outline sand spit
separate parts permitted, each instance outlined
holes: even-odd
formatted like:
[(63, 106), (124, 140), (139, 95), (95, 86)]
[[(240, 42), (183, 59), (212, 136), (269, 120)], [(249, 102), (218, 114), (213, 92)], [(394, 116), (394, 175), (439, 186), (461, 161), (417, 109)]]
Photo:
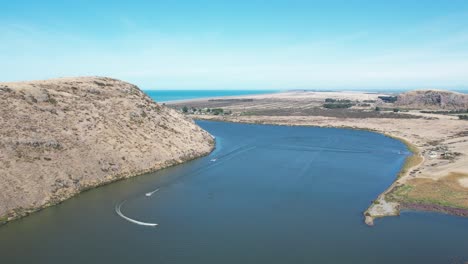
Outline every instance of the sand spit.
[(214, 142), (211, 136), (194, 123), (191, 119), (170, 108), (157, 104), (134, 85), (114, 79), (99, 77), (80, 77), (28, 82), (0, 83), (0, 223), (12, 220), (51, 205), (56, 204), (85, 190), (121, 179), (160, 169), (208, 154), (214, 148)]

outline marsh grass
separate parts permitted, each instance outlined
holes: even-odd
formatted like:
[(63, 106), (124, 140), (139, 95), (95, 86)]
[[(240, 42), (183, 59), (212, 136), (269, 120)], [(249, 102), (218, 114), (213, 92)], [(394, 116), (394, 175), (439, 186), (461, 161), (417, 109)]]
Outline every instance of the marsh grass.
[(464, 187), (460, 184), (459, 180), (463, 178), (468, 178), (468, 174), (452, 173), (451, 174), (438, 180), (429, 179), (427, 178), (411, 179), (405, 184), (394, 188), (387, 196), (389, 200), (406, 203), (424, 204), (428, 205), (433, 204), (449, 207), (456, 208), (468, 209), (468, 188)]

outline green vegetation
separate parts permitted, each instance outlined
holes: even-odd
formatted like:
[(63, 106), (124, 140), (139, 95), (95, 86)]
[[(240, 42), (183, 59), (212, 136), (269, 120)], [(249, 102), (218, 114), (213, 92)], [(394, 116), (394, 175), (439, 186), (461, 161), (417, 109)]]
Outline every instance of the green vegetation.
[(447, 114), (445, 115), (455, 114), (468, 113), (468, 109), (462, 109), (458, 110), (451, 110), (449, 111), (445, 110), (433, 111), (423, 110), (419, 112), (421, 113), (438, 114)]
[(57, 103), (56, 99), (50, 97), (48, 101), (50, 103), (54, 105), (58, 104)]
[(381, 108), (379, 107), (375, 107), (375, 111), (381, 111)]
[(352, 103), (351, 100), (343, 99), (339, 100), (330, 98), (326, 98), (325, 101), (325, 103), (323, 105), (324, 108), (333, 109), (345, 108), (349, 108), (355, 105), (355, 104)]
[(412, 185), (402, 185), (397, 187), (396, 187), (392, 193), (393, 195), (400, 196), (407, 196), (410, 191), (414, 188)]
[(354, 104), (348, 103), (327, 103), (323, 104), (324, 109), (325, 108), (332, 109), (349, 108), (353, 106), (354, 106)]
[(400, 112), (400, 109), (396, 108), (395, 109), (394, 107), (393, 112), (398, 113), (396, 112)]
[(331, 98), (326, 98), (325, 101), (325, 103), (351, 103), (351, 100), (345, 99), (339, 99), (339, 100)]
[(462, 120), (468, 120), (468, 115), (458, 115), (459, 119)]
[(378, 98), (387, 103), (393, 103), (397, 101), (397, 97), (395, 96), (379, 96)]
[(458, 179), (467, 177), (468, 175), (452, 173), (450, 175), (437, 180), (423, 178), (410, 180), (407, 184), (401, 185), (396, 187), (389, 193), (386, 196), (388, 200), (406, 203), (428, 205), (438, 205), (446, 207), (468, 209), (468, 194), (465, 188), (460, 185)]
[(183, 108), (181, 108), (181, 110), (184, 114), (188, 114), (211, 115), (231, 115), (232, 113), (232, 111), (231, 110), (225, 111), (221, 108), (211, 108), (213, 109), (207, 108), (198, 108), (187, 106), (183, 106)]
[(222, 115), (224, 112), (225, 111), (221, 108), (214, 108), (216, 109), (212, 109), (211, 111), (213, 115)]

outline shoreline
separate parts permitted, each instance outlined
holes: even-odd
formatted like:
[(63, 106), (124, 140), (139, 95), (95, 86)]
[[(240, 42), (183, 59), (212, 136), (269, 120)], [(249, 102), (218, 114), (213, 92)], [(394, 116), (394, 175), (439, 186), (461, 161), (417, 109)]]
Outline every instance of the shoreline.
[[(147, 174), (156, 172), (160, 170), (172, 167), (178, 165), (207, 156), (215, 149), (215, 143), (213, 138), (213, 144), (211, 144), (211, 148), (208, 152), (195, 156), (180, 160), (175, 158), (170, 160), (163, 161), (162, 164), (158, 164), (150, 168), (134, 172), (118, 174), (119, 175), (109, 175), (101, 182), (94, 184), (87, 185), (77, 192), (71, 193), (67, 196), (55, 197), (50, 201), (46, 203), (41, 206), (34, 208), (18, 208), (9, 212), (4, 216), (0, 218), (0, 227), (6, 225), (11, 222), (25, 217), (48, 208), (65, 202), (69, 199), (79, 195), (85, 192), (96, 189), (100, 187), (131, 178)], [(109, 180), (106, 180), (111, 177), (113, 177)]]
[[(365, 224), (369, 226), (373, 226), (375, 219), (390, 216), (396, 216), (400, 215), (401, 207), (401, 203), (392, 203), (386, 200), (386, 195), (389, 193), (399, 184), (398, 180), (403, 177), (408, 175), (412, 171), (420, 166), (424, 162), (424, 158), (420, 154), (421, 152), (419, 148), (409, 141), (407, 139), (391, 135), (384, 133), (379, 133), (381, 134), (399, 141), (402, 142), (411, 153), (411, 154), (406, 157), (404, 162), (399, 172), (396, 174), (395, 179), (390, 186), (375, 199), (363, 214)], [(375, 213), (374, 207), (380, 206), (386, 208), (386, 214), (381, 214)], [(414, 158), (422, 157), (418, 163), (412, 165)]]

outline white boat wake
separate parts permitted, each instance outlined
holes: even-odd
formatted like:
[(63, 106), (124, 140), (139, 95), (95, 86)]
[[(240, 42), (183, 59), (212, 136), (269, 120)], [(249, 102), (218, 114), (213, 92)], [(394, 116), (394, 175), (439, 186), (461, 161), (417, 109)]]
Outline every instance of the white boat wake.
[(159, 191), (159, 188), (151, 192), (146, 193), (145, 196), (150, 197), (151, 196), (158, 191)]
[(136, 220), (130, 218), (124, 215), (123, 214), (121, 211), (121, 206), (127, 201), (125, 200), (120, 203), (121, 204), (116, 205), (115, 210), (118, 215), (124, 219), (130, 222), (138, 225), (154, 227), (158, 225), (157, 223), (151, 223), (143, 222)]

